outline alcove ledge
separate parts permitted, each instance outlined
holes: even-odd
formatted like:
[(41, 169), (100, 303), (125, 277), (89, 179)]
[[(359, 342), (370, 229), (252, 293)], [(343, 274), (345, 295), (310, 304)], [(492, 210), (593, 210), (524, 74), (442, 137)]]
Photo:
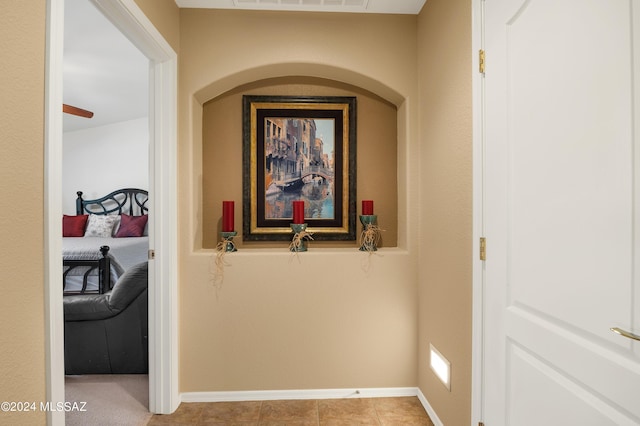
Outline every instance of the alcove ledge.
[[(235, 252), (224, 253), (230, 261), (233, 257), (260, 256), (289, 257), (298, 257), (301, 261), (305, 257), (328, 256), (351, 256), (355, 258), (363, 258), (367, 256), (374, 258), (384, 258), (385, 255), (394, 256), (407, 256), (411, 254), (409, 249), (395, 247), (385, 248), (381, 248), (370, 254), (360, 251), (356, 248), (331, 248), (327, 247), (317, 248), (309, 247), (308, 251), (296, 253), (292, 252), (286, 247), (280, 248), (243, 248)], [(201, 248), (192, 250), (191, 255), (198, 257), (209, 257), (217, 253), (215, 249), (209, 249)]]

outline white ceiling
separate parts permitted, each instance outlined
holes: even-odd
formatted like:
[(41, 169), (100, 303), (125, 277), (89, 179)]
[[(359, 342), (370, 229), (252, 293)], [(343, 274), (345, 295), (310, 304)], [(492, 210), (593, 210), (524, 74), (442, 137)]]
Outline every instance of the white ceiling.
[(149, 64), (148, 59), (105, 18), (89, 0), (65, 0), (64, 48), (63, 69), (63, 102), (84, 109), (94, 112), (94, 117), (90, 119), (63, 114), (63, 128), (65, 132), (104, 125), (148, 116), (148, 86)]
[[(65, 132), (100, 126), (148, 116), (148, 82), (149, 66), (148, 61), (95, 7), (90, 0), (65, 0), (65, 19), (63, 91), (64, 103), (94, 112), (94, 117), (89, 119), (63, 114), (63, 128)], [(256, 10), (364, 13), (418, 14), (426, 0), (175, 0), (178, 6), (184, 8), (206, 8)]]
[(336, 12), (359, 13), (380, 13), (403, 14), (418, 14), (427, 0), (175, 0), (177, 5), (182, 8), (201, 8), (234, 9), (268, 10), (291, 11)]

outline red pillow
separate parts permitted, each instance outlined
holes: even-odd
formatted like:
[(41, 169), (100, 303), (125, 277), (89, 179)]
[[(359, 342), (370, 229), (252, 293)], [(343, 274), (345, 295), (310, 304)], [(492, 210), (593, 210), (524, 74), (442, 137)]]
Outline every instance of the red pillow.
[(148, 215), (134, 216), (130, 216), (122, 213), (121, 217), (120, 226), (115, 236), (116, 238), (129, 237), (139, 237), (143, 236), (144, 230), (148, 219)]
[(75, 216), (63, 215), (63, 237), (83, 237), (84, 235), (86, 225), (89, 215), (79, 215)]

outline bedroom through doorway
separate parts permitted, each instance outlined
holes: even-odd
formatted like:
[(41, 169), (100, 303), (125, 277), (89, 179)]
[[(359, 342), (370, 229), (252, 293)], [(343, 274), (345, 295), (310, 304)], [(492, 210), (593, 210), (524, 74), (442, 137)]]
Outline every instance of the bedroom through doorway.
[[(95, 310), (94, 304), (75, 294), (79, 292), (93, 293), (92, 302), (98, 299), (111, 302), (124, 284), (140, 288), (126, 302), (126, 306), (113, 306), (118, 314), (90, 320), (83, 317), (75, 321), (65, 314), (65, 393), (67, 398), (76, 395), (96, 396), (115, 387), (120, 400), (84, 401), (91, 406), (117, 405), (118, 410), (101, 410), (106, 413), (122, 416), (125, 406), (130, 419), (149, 413), (148, 311), (148, 278), (132, 280), (125, 274), (133, 268), (148, 261), (149, 245), (148, 214), (154, 214), (147, 201), (150, 186), (149, 59), (120, 32), (92, 3), (85, 0), (64, 0), (63, 102), (65, 106), (63, 117), (62, 159), (63, 259), (87, 259), (101, 258), (100, 248), (107, 246), (110, 266), (100, 284), (98, 269), (85, 276), (86, 267), (70, 268), (65, 260), (63, 285), (65, 294), (63, 304), (73, 303), (79, 317)], [(96, 415), (88, 412), (66, 418), (67, 424), (82, 424), (84, 415)], [(102, 204), (84, 204), (89, 200), (99, 199), (115, 192), (113, 199), (108, 199)], [(114, 296), (109, 299), (99, 293), (110, 293)], [(137, 191), (117, 192), (124, 189), (133, 189)]]
[[(128, 38), (149, 60), (149, 124), (150, 132), (149, 155), (149, 207), (153, 212), (148, 221), (150, 250), (155, 254), (148, 267), (149, 295), (149, 410), (154, 413), (170, 414), (179, 406), (178, 377), (177, 282), (178, 278), (177, 231), (177, 173), (176, 169), (177, 141), (177, 54), (150, 21), (134, 0), (89, 0)], [(48, 401), (65, 402), (64, 369), (64, 316), (62, 302), (62, 270), (61, 217), (63, 213), (62, 200), (63, 114), (61, 106), (63, 102), (64, 0), (47, 0), (45, 104), (45, 129), (44, 134), (45, 156), (45, 307), (46, 313), (45, 388)], [(65, 425), (65, 412), (48, 412), (47, 425)]]

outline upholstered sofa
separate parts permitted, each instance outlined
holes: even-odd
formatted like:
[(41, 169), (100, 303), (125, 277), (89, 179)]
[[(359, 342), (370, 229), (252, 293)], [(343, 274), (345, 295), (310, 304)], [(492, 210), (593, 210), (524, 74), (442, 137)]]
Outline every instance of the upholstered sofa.
[(65, 374), (70, 375), (97, 374), (135, 374), (148, 372), (148, 264), (145, 262), (129, 268), (118, 280), (111, 291), (104, 294), (80, 295), (65, 296), (63, 300), (64, 304), (65, 335)]

